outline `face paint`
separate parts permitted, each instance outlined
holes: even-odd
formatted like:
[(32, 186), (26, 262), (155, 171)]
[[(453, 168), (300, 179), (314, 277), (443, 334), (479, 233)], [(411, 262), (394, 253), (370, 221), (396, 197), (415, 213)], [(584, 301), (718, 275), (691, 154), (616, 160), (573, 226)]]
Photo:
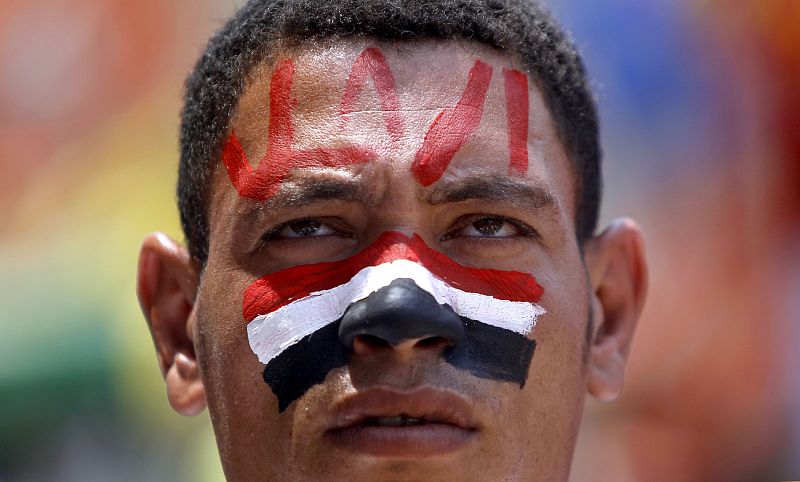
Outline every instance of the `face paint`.
[(492, 67), (484, 62), (477, 60), (469, 73), (467, 85), (460, 99), (454, 107), (443, 111), (436, 117), (429, 129), (420, 148), (416, 154), (414, 162), (411, 169), (416, 181), (423, 186), (429, 186), (438, 180), (446, 170), (455, 155), (467, 141), (473, 132), (478, 128), (483, 111), (486, 96), (492, 76)]
[(508, 124), (509, 166), (509, 174), (526, 175), (528, 168), (528, 148), (529, 96), (527, 76), (518, 70), (503, 69), (505, 88)]
[(347, 115), (353, 112), (353, 106), (364, 88), (367, 78), (371, 77), (376, 89), (382, 108), (387, 129), (392, 139), (396, 142), (402, 138), (404, 130), (403, 121), (400, 115), (400, 105), (396, 90), (394, 77), (382, 52), (376, 48), (367, 48), (359, 56), (353, 64), (341, 101), (340, 114), (343, 126), (347, 119)]
[(242, 147), (234, 132), (230, 135), (223, 152), (223, 161), (233, 185), (241, 196), (257, 200), (267, 200), (277, 192), (283, 180), (292, 169), (314, 167), (337, 167), (368, 162), (376, 156), (368, 149), (356, 146), (347, 146), (335, 148), (322, 148), (306, 150), (297, 150), (293, 149), (294, 135), (292, 114), (293, 102), (291, 95), (292, 80), (295, 68), (292, 59), (287, 59), (278, 64), (272, 78), (270, 88), (270, 121), (267, 153), (254, 170), (249, 163)]
[[(428, 247), (419, 236), (408, 237), (398, 232), (387, 232), (366, 249), (346, 260), (293, 267), (256, 280), (244, 291), (243, 310), (251, 348), (265, 366), (264, 378), (278, 398), (281, 411), (312, 386), (323, 381), (327, 372), (344, 364), (353, 337), (365, 333), (393, 342), (400, 339), (442, 336), (451, 340), (452, 345), (444, 354), (445, 362), (481, 377), (524, 384), (535, 345), (527, 336), (544, 310), (537, 303), (543, 291), (534, 278), (526, 273), (467, 267)], [(400, 300), (395, 307), (385, 300)]]
[[(426, 246), (421, 238), (389, 231), (371, 246), (347, 260), (294, 267), (257, 279), (244, 292), (243, 309), (251, 348), (265, 366), (263, 376), (277, 397), (281, 412), (314, 385), (323, 382), (329, 371), (345, 365), (355, 338), (361, 335), (377, 336), (391, 345), (403, 339), (438, 337), (449, 341), (442, 353), (444, 361), (476, 376), (524, 386), (536, 343), (527, 338), (544, 309), (537, 304), (543, 290), (532, 276), (518, 272), (473, 268), (460, 265), (445, 255)], [(371, 150), (358, 146), (298, 150), (294, 148), (292, 81), (295, 69), (292, 59), (277, 63), (270, 85), (270, 114), (267, 153), (254, 169), (249, 163), (235, 132), (231, 132), (222, 156), (228, 174), (239, 195), (256, 200), (267, 200), (276, 194), (281, 184), (293, 169), (311, 167), (338, 167), (369, 162), (377, 156)], [(455, 105), (440, 112), (429, 127), (410, 169), (415, 182), (427, 187), (440, 179), (453, 159), (479, 127), (493, 71), (490, 65), (477, 59), (468, 75), (466, 87)], [(404, 137), (404, 125), (394, 77), (383, 54), (376, 48), (366, 48), (353, 63), (340, 103), (340, 128), (344, 126), (368, 80), (372, 79), (383, 111), (386, 128), (393, 142)], [(526, 174), (528, 166), (528, 78), (518, 70), (503, 69), (508, 121), (509, 174)]]
[[(230, 179), (241, 196), (257, 200), (267, 200), (273, 196), (292, 169), (314, 167), (339, 167), (371, 161), (377, 156), (372, 150), (358, 146), (297, 150), (293, 148), (294, 134), (292, 114), (293, 108), (291, 89), (295, 66), (290, 58), (277, 64), (270, 86), (270, 122), (267, 153), (253, 170), (235, 133), (231, 133), (224, 148), (222, 158)], [(423, 186), (430, 186), (443, 175), (453, 158), (479, 126), (493, 70), (489, 65), (477, 59), (469, 73), (466, 88), (455, 106), (439, 113), (428, 130), (411, 167), (414, 179)], [(366, 48), (353, 64), (340, 104), (341, 127), (343, 127), (368, 77), (372, 78), (379, 96), (388, 132), (394, 141), (401, 139), (404, 131), (394, 77), (383, 54), (376, 48)], [(509, 149), (509, 173), (514, 174), (526, 174), (528, 165), (527, 135), (528, 131), (528, 87), (527, 76), (518, 70), (503, 69), (507, 109)]]

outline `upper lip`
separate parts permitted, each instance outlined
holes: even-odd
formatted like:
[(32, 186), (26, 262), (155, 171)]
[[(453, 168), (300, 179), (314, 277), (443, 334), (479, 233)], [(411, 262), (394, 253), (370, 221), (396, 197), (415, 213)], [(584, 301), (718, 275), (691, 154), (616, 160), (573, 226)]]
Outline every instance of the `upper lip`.
[(462, 397), (452, 392), (432, 387), (423, 387), (409, 391), (402, 391), (384, 388), (375, 388), (350, 396), (336, 405), (333, 411), (333, 421), (329, 430), (333, 431), (345, 429), (368, 423), (378, 418), (404, 416), (421, 419), (427, 423), (445, 424), (467, 430), (477, 430), (478, 426), (469, 403)]

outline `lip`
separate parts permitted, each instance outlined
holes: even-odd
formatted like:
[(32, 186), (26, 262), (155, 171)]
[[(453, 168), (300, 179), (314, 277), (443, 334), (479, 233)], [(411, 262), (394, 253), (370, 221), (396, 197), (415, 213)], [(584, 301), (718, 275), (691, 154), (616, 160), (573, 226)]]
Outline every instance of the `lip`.
[[(477, 437), (479, 428), (470, 405), (465, 399), (451, 392), (430, 387), (424, 387), (409, 392), (378, 388), (358, 393), (342, 401), (334, 407), (332, 424), (326, 432), (326, 438), (338, 447), (375, 456), (417, 458), (446, 454), (462, 449)], [(408, 426), (383, 426), (375, 424), (376, 419), (402, 416), (419, 419), (424, 423)]]

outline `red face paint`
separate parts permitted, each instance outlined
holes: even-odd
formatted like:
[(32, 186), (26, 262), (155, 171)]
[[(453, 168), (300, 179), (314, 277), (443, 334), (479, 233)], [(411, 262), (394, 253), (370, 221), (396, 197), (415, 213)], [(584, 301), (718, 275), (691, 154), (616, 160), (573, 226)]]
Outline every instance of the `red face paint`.
[(509, 166), (509, 174), (526, 175), (528, 168), (528, 145), (527, 141), (528, 135), (529, 111), (528, 83), (527, 76), (519, 70), (503, 69), (504, 78), (508, 125), (508, 140), (510, 161)]
[(466, 88), (456, 105), (452, 108), (444, 110), (438, 115), (429, 129), (420, 148), (416, 154), (412, 168), (412, 172), (417, 182), (424, 186), (428, 186), (434, 183), (442, 176), (458, 150), (463, 146), (478, 127), (481, 119), (486, 96), (492, 76), (492, 67), (478, 59), (470, 71)]
[(341, 100), (340, 113), (343, 126), (347, 119), (346, 115), (352, 113), (355, 102), (363, 90), (367, 79), (371, 77), (379, 97), (387, 129), (393, 140), (396, 141), (402, 138), (404, 130), (403, 121), (400, 115), (400, 105), (396, 90), (394, 77), (383, 54), (379, 49), (372, 47), (364, 50), (355, 61), (350, 74)]
[(355, 146), (349, 146), (334, 148), (321, 148), (305, 150), (295, 150), (293, 146), (294, 134), (292, 114), (294, 103), (291, 97), (292, 80), (295, 68), (292, 59), (287, 59), (278, 64), (272, 78), (270, 88), (270, 115), (267, 153), (255, 169), (249, 164), (242, 147), (234, 132), (230, 135), (223, 152), (223, 161), (233, 185), (241, 196), (257, 200), (265, 200), (271, 198), (278, 190), (282, 182), (292, 169), (314, 167), (337, 167), (368, 162), (375, 157), (374, 153), (367, 149)]
[(260, 314), (269, 313), (296, 300), (306, 297), (311, 293), (333, 288), (348, 281), (363, 268), (402, 259), (419, 263), (440, 279), (461, 290), (481, 294), (508, 301), (538, 302), (544, 290), (531, 275), (520, 272), (476, 268), (460, 265), (444, 254), (431, 248), (417, 235), (409, 237), (397, 232), (386, 232), (366, 249), (345, 260), (297, 266), (265, 276), (255, 281), (245, 290), (243, 304), (244, 319), (250, 321)]
[[(292, 80), (295, 68), (292, 59), (287, 59), (278, 64), (272, 78), (270, 89), (270, 120), (267, 153), (254, 169), (249, 163), (236, 135), (232, 132), (226, 144), (222, 157), (231, 181), (241, 196), (258, 200), (266, 200), (274, 195), (285, 178), (294, 169), (308, 167), (338, 167), (371, 161), (377, 156), (371, 150), (357, 146), (295, 150), (292, 114), (294, 102), (291, 96)], [(465, 89), (455, 106), (439, 113), (428, 130), (411, 167), (415, 181), (427, 187), (440, 179), (455, 155), (479, 126), (493, 70), (490, 64), (477, 60), (470, 71)], [(379, 96), (387, 128), (393, 140), (399, 140), (403, 136), (404, 128), (394, 77), (383, 54), (376, 48), (366, 48), (354, 62), (341, 100), (340, 113), (343, 123), (362, 91), (368, 78), (373, 80)], [(528, 169), (528, 118), (529, 108), (527, 75), (517, 70), (503, 69), (508, 122), (509, 173), (525, 175)]]

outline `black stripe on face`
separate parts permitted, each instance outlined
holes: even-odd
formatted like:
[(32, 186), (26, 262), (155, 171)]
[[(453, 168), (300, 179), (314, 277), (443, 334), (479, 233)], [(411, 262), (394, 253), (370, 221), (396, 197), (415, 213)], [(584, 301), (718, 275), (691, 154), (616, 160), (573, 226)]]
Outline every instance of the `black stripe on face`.
[[(504, 382), (511, 382), (524, 387), (536, 345), (534, 341), (515, 332), (469, 319), (460, 317), (465, 329), (465, 336), (457, 345), (448, 347), (442, 354), (446, 362), (477, 377)], [(266, 365), (263, 372), (263, 378), (277, 397), (279, 412), (283, 412), (288, 406), (316, 384), (322, 383), (330, 371), (347, 364), (348, 353), (338, 336), (341, 320), (330, 324), (308, 336), (288, 348)]]
[(288, 406), (316, 384), (322, 383), (330, 371), (343, 366), (347, 363), (347, 354), (344, 347), (340, 342), (338, 334), (340, 321), (336, 321), (302, 339), (282, 352), (265, 366), (262, 376), (278, 399), (279, 412), (283, 412)]
[(493, 326), (466, 318), (460, 316), (465, 328), (465, 336), (463, 342), (448, 348), (444, 353), (445, 361), (456, 367), (469, 372), (476, 377), (500, 381), (513, 382), (523, 388), (525, 384), (536, 345), (535, 341), (510, 330)]

